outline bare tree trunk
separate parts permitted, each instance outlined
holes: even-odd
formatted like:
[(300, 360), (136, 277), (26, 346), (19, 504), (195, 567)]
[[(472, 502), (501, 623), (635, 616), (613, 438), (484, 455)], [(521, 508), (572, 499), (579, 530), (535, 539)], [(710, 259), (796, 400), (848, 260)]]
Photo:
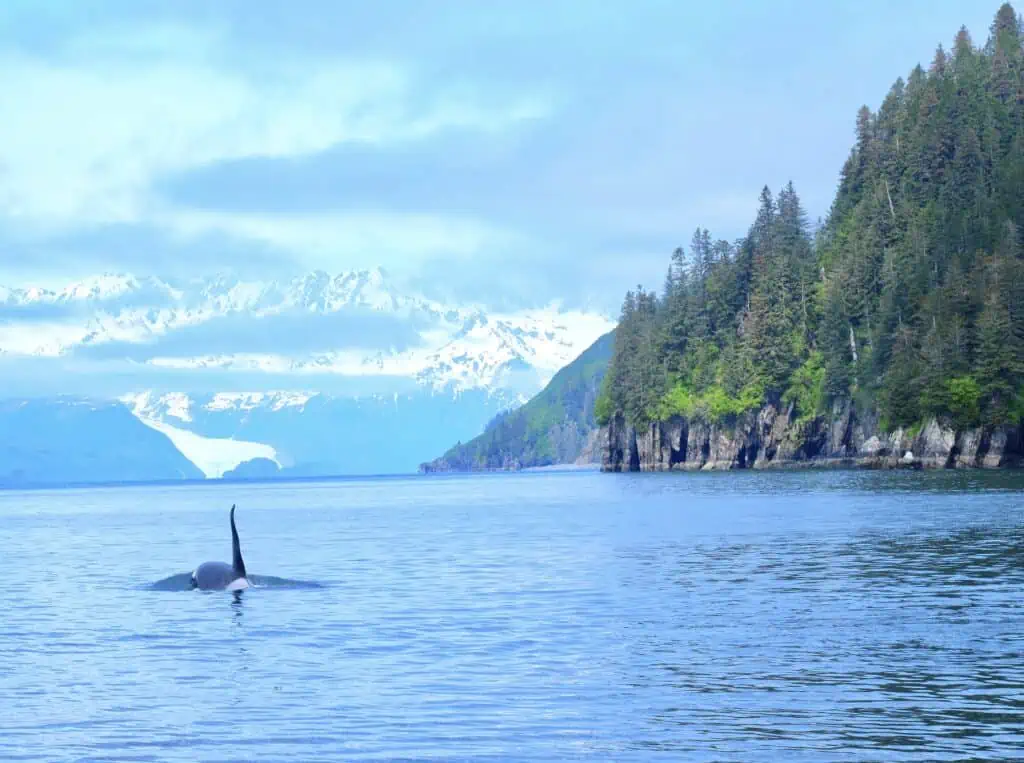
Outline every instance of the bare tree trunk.
[(893, 202), (891, 196), (887, 177), (884, 182), (889, 206), (892, 217), (894, 222), (896, 221), (896, 217)]

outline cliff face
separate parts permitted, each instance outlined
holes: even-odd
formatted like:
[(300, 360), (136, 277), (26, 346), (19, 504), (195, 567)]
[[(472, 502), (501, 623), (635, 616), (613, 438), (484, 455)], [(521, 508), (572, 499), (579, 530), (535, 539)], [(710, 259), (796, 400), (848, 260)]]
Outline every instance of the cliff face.
[(873, 468), (991, 468), (1024, 466), (1024, 423), (1015, 428), (954, 430), (931, 418), (917, 434), (900, 429), (883, 433), (873, 415), (859, 415), (850, 403), (834, 406), (830, 416), (803, 423), (793, 421), (793, 409), (780, 409), (770, 404), (738, 418), (733, 425), (710, 424), (677, 416), (639, 430), (627, 424), (621, 415), (616, 416), (599, 432), (603, 471), (647, 471), (760, 468), (806, 466), (857, 466)]

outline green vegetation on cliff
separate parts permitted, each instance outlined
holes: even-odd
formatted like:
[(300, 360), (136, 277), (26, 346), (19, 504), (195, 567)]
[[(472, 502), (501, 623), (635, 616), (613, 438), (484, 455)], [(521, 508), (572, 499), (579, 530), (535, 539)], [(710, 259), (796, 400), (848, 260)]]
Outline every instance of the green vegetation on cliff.
[(928, 70), (916, 66), (907, 80), (897, 79), (876, 113), (863, 106), (856, 117), (856, 142), (840, 174), (839, 187), (828, 217), (813, 234), (792, 183), (775, 195), (765, 186), (757, 215), (746, 236), (736, 242), (714, 241), (708, 231), (697, 228), (687, 257), (682, 248), (675, 250), (661, 295), (639, 288), (626, 294), (610, 367), (596, 409), (600, 423), (618, 411), (635, 427), (678, 414), (722, 421), (770, 402), (792, 403), (801, 420), (822, 415), (832, 401), (851, 399), (878, 412), (884, 427), (911, 426), (932, 415), (960, 426), (1017, 424), (1024, 416), (1024, 66), (1022, 21), (1008, 3), (999, 8), (984, 47), (976, 47), (965, 27), (956, 34), (951, 53), (939, 47)]
[(572, 462), (579, 457), (596, 425), (594, 406), (612, 351), (614, 332), (609, 332), (600, 338), (570, 364), (558, 372), (541, 392), (520, 408), (499, 415), (491, 421), (481, 435), (466, 443), (459, 443), (438, 459), (420, 467), (425, 471), (461, 471), (533, 467)]

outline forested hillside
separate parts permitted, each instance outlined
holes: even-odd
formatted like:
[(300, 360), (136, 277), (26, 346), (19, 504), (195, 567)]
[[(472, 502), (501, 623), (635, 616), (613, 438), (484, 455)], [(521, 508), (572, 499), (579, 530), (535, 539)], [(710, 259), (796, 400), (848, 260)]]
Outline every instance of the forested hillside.
[[(600, 338), (575, 360), (556, 374), (544, 390), (520, 408), (497, 416), (480, 436), (466, 443), (459, 443), (437, 460), (421, 466), (422, 471), (462, 471), (496, 469), (511, 469), (569, 463), (581, 458), (591, 461), (600, 459), (593, 442), (597, 427), (594, 412), (595, 404), (611, 355), (614, 332), (610, 332)], [(592, 458), (587, 456), (587, 450), (593, 451)]]
[(674, 251), (661, 294), (639, 288), (626, 294), (611, 363), (596, 410), (602, 424), (617, 414), (635, 429), (676, 416), (721, 423), (769, 404), (791, 410), (794, 422), (808, 425), (842, 401), (873, 413), (882, 431), (915, 427), (932, 417), (956, 429), (1016, 425), (1024, 418), (1024, 66), (1021, 18), (1008, 3), (1000, 8), (981, 47), (961, 28), (948, 51), (940, 45), (927, 69), (916, 66), (906, 80), (898, 78), (875, 112), (864, 105), (856, 115), (856, 141), (840, 173), (837, 195), (826, 219), (813, 232), (792, 183), (773, 194), (766, 186), (760, 194), (760, 208), (746, 236), (737, 241), (715, 240), (709, 231), (698, 227), (688, 248)]

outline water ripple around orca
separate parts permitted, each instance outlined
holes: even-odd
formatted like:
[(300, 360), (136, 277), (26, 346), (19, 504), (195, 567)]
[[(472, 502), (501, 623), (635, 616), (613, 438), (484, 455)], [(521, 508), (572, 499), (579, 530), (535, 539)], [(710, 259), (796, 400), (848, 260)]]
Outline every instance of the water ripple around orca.
[[(255, 574), (248, 576), (251, 586), (246, 590), (318, 589), (327, 588), (325, 584), (319, 582), (290, 579), (276, 576)], [(192, 591), (191, 572), (184, 572), (167, 577), (146, 586), (145, 590), (158, 591)]]

